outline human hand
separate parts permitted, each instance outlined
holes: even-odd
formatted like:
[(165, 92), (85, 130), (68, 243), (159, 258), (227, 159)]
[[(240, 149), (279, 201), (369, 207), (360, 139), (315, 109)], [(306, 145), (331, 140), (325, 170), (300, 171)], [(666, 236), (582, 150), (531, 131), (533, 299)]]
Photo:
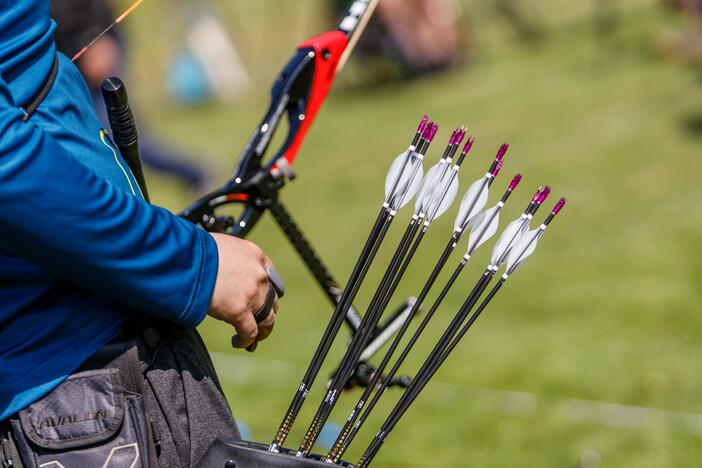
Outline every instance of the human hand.
[(275, 314), (279, 307), (277, 297), (274, 301), (272, 308), (265, 320), (257, 324), (254, 315), (263, 305), (270, 286), (266, 268), (272, 266), (272, 262), (256, 244), (224, 234), (211, 233), (217, 245), (219, 256), (219, 266), (215, 285), (210, 304), (208, 314), (235, 327), (237, 334), (232, 337), (232, 346), (236, 348), (245, 348), (267, 338), (271, 334), (275, 320)]

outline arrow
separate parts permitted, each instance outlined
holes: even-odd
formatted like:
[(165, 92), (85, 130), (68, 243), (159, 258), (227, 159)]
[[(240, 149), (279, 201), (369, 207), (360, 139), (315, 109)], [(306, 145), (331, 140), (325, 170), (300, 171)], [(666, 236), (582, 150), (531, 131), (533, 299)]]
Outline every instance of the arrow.
[[(436, 125), (428, 121), (428, 117), (424, 116), (413, 138), (409, 149), (401, 155), (404, 159), (399, 170), (391, 168), (389, 172), (393, 170), (392, 181), (386, 193), (384, 202), (335, 309), (301, 382), (268, 450), (277, 453), (286, 439), (313, 384), (349, 309), (394, 218), (399, 203), (411, 193), (412, 181), (420, 170), (423, 154), (428, 148), (436, 132)], [(357, 335), (362, 331), (359, 327)]]
[(461, 203), (454, 227), (454, 231), (461, 231), (470, 228), (470, 224), (481, 211), (487, 202), (489, 185), (499, 171), (502, 166), (502, 160), (508, 148), (508, 144), (502, 144), (497, 153), (495, 159), (486, 174), (471, 185), (464, 196)]
[[(364, 453), (356, 466), (360, 468), (365, 468), (375, 456), (389, 434), (431, 378), (458, 344), (509, 277), (514, 270), (525, 261), (528, 256), (532, 254), (539, 239), (549, 224), (564, 206), (566, 202), (565, 198), (561, 198), (542, 225), (531, 234), (526, 236), (514, 246), (513, 269), (506, 272), (488, 294), (468, 320), (447, 345), (436, 355), (432, 354), (427, 360), (393, 409), (380, 430)], [(472, 305), (467, 301), (458, 313), (463, 317), (459, 325), (470, 311), (475, 301), (471, 301)]]
[(513, 246), (514, 246), (521, 236), (529, 230), (530, 223), (533, 216), (550, 193), (550, 188), (546, 186), (538, 189), (532, 198), (531, 202), (520, 216), (520, 217), (507, 225), (494, 247), (491, 260), (491, 265), (498, 267), (504, 262)]
[[(414, 345), (426, 327), (447, 294), (459, 276), (471, 256), (466, 255), (461, 260), (421, 323), (404, 349), (383, 383), (370, 402), (352, 430), (342, 430), (340, 437), (346, 437), (345, 441), (335, 444), (338, 455), (332, 457), (337, 461), (351, 442), (386, 389), (389, 381), (394, 377)], [(549, 192), (548, 187), (540, 187), (533, 196), (531, 201), (518, 221), (524, 218), (530, 220)], [(516, 236), (510, 236), (506, 245), (504, 239), (501, 246), (493, 247), (493, 256), (500, 258), (502, 250), (507, 250), (519, 240)], [(447, 330), (456, 328), (460, 323), (457, 316)], [(494, 273), (491, 262), (485, 274), (489, 274), (491, 278)], [(462, 231), (457, 230), (452, 237), (457, 241)], [(358, 411), (366, 403), (362, 403), (356, 407)], [(414, 306), (421, 302), (419, 296)], [(503, 233), (501, 239), (507, 238)], [(515, 182), (514, 178), (509, 187)], [(399, 337), (395, 339), (399, 343)]]
[[(464, 258), (452, 275), (447, 285), (443, 290), (401, 353), (391, 370), (382, 382), (370, 403), (366, 404), (371, 394), (380, 381), (383, 371), (390, 361), (409, 325), (412, 317), (416, 313), (443, 269), (451, 253), (457, 244), (463, 231), (455, 230), (451, 237), (428, 279), (418, 296), (413, 307), (368, 385), (348, 418), (332, 448), (325, 459), (329, 462), (337, 463), (345, 452), (401, 366), (407, 356), (433, 316), (439, 305), (458, 276), (470, 257)], [(501, 200), (503, 206), (513, 191), (518, 185), (522, 178), (521, 173), (513, 178)], [(487, 233), (485, 232), (477, 234), (478, 240)], [(475, 235), (471, 230), (471, 236)]]
[(452, 134), (439, 162), (426, 173), (412, 218), (373, 297), (357, 333), (353, 338), (330, 385), (296, 454), (299, 457), (308, 456), (324, 424), (327, 420), (371, 335), (418, 248), (431, 223), (435, 219), (449, 207), (458, 190), (457, 176), (463, 157), (450, 169), (451, 159), (466, 132), (456, 129)]
[(458, 173), (464, 158), (460, 158), (451, 169), (452, 158), (465, 135), (465, 131), (456, 129), (453, 134), (440, 161), (428, 171), (415, 205), (415, 213), (424, 218), (426, 223), (430, 223), (441, 215), (450, 207), (458, 192)]
[(560, 211), (566, 203), (566, 198), (561, 198), (547, 218), (537, 229), (530, 231), (521, 237), (508, 256), (506, 271), (503, 277), (505, 280), (519, 268), (528, 257), (534, 253), (539, 240), (547, 228), (549, 224)]
[(385, 187), (385, 204), (392, 212), (396, 212), (411, 200), (420, 188), (423, 174), (423, 161), (424, 155), (436, 133), (438, 126), (432, 122), (425, 122), (426, 115), (420, 124), (417, 134), (421, 134), (419, 142), (415, 144), (416, 135), (408, 149), (394, 159), (386, 176)]
[(518, 185), (523, 177), (521, 173), (514, 176), (514, 177), (500, 201), (494, 206), (479, 215), (476, 219), (469, 238), (467, 254), (469, 259), (477, 249), (479, 247), (493, 236), (497, 231), (499, 224), (499, 215), (507, 200), (513, 191)]
[(117, 25), (120, 23), (134, 11), (145, 1), (143, 0), (136, 0), (133, 4), (126, 9), (120, 16), (103, 30), (96, 36), (85, 46), (81, 49), (72, 57), (71, 62), (75, 62), (77, 60), (95, 43)]

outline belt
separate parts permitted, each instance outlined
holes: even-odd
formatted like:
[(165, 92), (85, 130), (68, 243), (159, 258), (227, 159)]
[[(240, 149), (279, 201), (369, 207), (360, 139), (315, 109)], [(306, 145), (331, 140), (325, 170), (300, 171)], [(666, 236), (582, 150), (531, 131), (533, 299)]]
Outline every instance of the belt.
[(35, 95), (32, 97), (28, 103), (20, 107), (24, 114), (21, 120), (25, 121), (29, 119), (43, 101), (48, 94), (56, 78), (58, 70), (58, 54), (55, 58), (50, 71), (48, 75)]

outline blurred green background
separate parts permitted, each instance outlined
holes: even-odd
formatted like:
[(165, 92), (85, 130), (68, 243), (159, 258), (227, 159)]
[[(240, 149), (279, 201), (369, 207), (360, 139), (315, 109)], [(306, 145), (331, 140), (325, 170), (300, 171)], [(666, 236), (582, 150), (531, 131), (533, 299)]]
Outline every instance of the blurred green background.
[[(506, 208), (502, 220), (516, 218), (537, 186), (547, 183), (555, 189), (549, 207), (560, 195), (568, 196), (569, 204), (544, 238), (539, 251), (502, 292), (393, 433), (377, 459), (376, 466), (489, 467), (692, 467), (702, 465), (702, 256), (698, 253), (702, 219), (699, 203), (702, 96), (700, 68), (668, 58), (659, 44), (688, 25), (659, 1), (527, 0), (511, 5), (539, 33), (526, 41), (494, 1), (463, 1), (466, 63), (449, 72), (424, 78), (359, 86), (367, 65), (356, 58), (341, 75), (308, 136), (295, 164), (299, 177), (283, 189), (282, 198), (336, 277), (346, 280), (381, 201), (384, 176), (392, 158), (404, 148), (420, 115), (427, 112), (442, 125), (438, 139), (443, 142), (455, 125), (465, 124), (477, 142), (461, 174), (462, 190), (483, 173), (500, 142), (511, 144), (502, 177), (495, 183), (490, 205), (516, 171), (526, 177)], [(158, 135), (193, 154), (223, 182), (267, 105), (270, 84), (299, 41), (333, 27), (322, 1), (313, 0), (219, 0), (214, 2), (251, 75), (253, 87), (237, 102), (188, 108), (169, 102), (163, 87), (163, 69), (182, 37), (187, 20), (182, 3), (150, 0), (125, 23), (131, 52), (128, 86), (138, 104), (140, 121)], [(288, 286), (273, 336), (252, 355), (229, 348), (230, 328), (209, 319), (201, 326), (235, 415), (246, 425), (253, 440), (270, 441), (331, 313), (331, 307), (271, 218), (266, 217), (249, 236), (273, 258)], [(404, 371), (412, 374), (486, 265), (492, 242), (474, 258)], [(453, 226), (455, 207), (436, 223), (392, 303), (417, 293)], [(153, 201), (178, 212), (195, 196), (178, 183), (149, 172)], [(296, 446), (321, 397), (323, 385), (349, 337), (344, 329), (288, 443)], [(354, 461), (400, 393), (393, 389), (346, 457)], [(365, 306), (394, 244), (388, 241), (355, 305)], [(347, 393), (331, 418), (341, 423), (360, 392)], [(438, 144), (427, 158), (438, 158)], [(397, 240), (401, 222), (391, 234)]]

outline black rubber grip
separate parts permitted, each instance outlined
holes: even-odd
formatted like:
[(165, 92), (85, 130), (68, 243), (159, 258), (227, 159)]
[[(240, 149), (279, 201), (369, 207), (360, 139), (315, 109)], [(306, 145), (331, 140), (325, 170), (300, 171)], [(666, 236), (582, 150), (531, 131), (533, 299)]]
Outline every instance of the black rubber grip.
[(270, 283), (274, 287), (278, 297), (281, 298), (285, 295), (285, 286), (284, 282), (282, 278), (275, 268), (270, 266), (266, 268), (266, 272), (268, 276)]
[[(269, 288), (264, 303), (258, 311), (253, 315), (257, 323), (263, 322), (268, 316), (273, 306), (276, 297), (281, 298), (285, 292), (285, 286), (281, 276), (279, 274), (273, 267), (268, 267), (266, 270), (269, 280)], [(257, 347), (257, 342), (255, 342), (244, 349), (252, 353)]]
[(113, 139), (122, 156), (131, 170), (144, 197), (149, 202), (149, 197), (143, 172), (138, 146), (138, 136), (136, 127), (130, 107), (126, 88), (123, 82), (117, 77), (107, 77), (102, 84), (102, 93), (106, 108)]
[[(263, 322), (268, 316), (272, 309), (274, 302), (276, 298), (276, 289), (272, 282), (269, 279), (269, 287), (264, 303), (258, 311), (254, 315), (257, 324)], [(245, 348), (247, 351), (251, 352), (255, 351), (258, 343), (255, 340), (252, 344)]]
[(257, 323), (263, 322), (268, 316), (273, 306), (273, 304), (276, 298), (276, 291), (273, 283), (269, 280), (269, 287), (264, 303), (258, 311), (253, 315)]

